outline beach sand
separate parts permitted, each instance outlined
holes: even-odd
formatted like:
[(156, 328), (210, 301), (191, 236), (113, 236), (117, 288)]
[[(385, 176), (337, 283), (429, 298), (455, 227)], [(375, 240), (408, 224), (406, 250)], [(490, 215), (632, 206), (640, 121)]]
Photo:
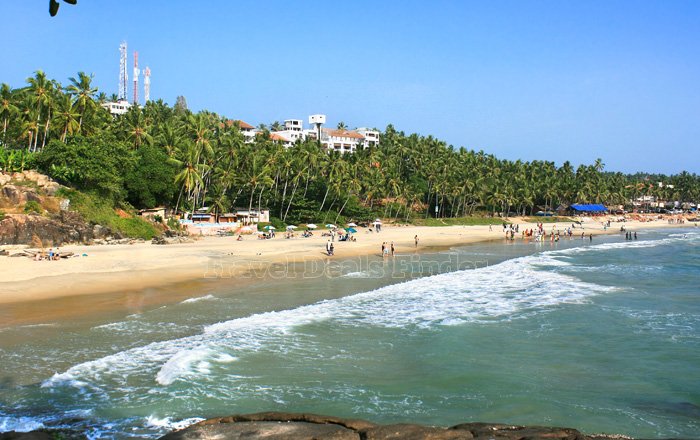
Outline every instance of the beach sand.
[[(202, 237), (191, 243), (164, 245), (141, 243), (130, 245), (72, 245), (61, 247), (61, 252), (72, 252), (81, 256), (55, 261), (34, 261), (28, 258), (0, 257), (0, 304), (4, 310), (3, 316), (5, 324), (34, 321), (41, 317), (45, 319), (90, 313), (100, 303), (104, 309), (111, 307), (108, 297), (121, 304), (129, 298), (128, 293), (152, 289), (156, 293), (149, 296), (148, 304), (166, 303), (182, 299), (182, 294), (172, 298), (163, 292), (169, 292), (168, 286), (191, 282), (240, 277), (247, 272), (246, 282), (251, 282), (251, 278), (264, 279), (265, 268), (314, 260), (341, 259), (367, 255), (380, 256), (382, 242), (394, 243), (397, 253), (404, 254), (491, 240), (505, 240), (501, 224), (494, 224), (490, 232), (488, 226), (450, 226), (438, 227), (385, 225), (380, 233), (370, 232), (365, 228), (357, 228), (356, 242), (334, 242), (335, 254), (332, 258), (325, 255), (325, 245), (328, 238), (320, 236), (323, 231), (316, 231), (313, 237), (285, 239), (280, 232), (275, 239), (260, 240), (254, 235), (244, 236), (244, 241), (237, 241), (235, 237)], [(584, 220), (583, 229), (574, 229), (574, 237), (586, 234), (618, 233), (622, 223), (615, 223), (605, 232), (600, 218)], [(669, 224), (667, 219), (647, 222), (629, 221), (623, 223), (628, 230), (680, 226)], [(78, 301), (74, 297), (103, 295), (104, 301)], [(519, 225), (521, 231), (535, 226), (535, 224), (509, 219)], [(52, 308), (40, 307), (36, 302), (57, 304)], [(572, 223), (559, 223), (555, 226), (562, 231)], [(544, 229), (549, 232), (555, 224), (545, 222)], [(190, 296), (198, 296), (201, 292), (194, 286)], [(413, 241), (416, 235), (420, 238), (417, 249)], [(59, 304), (54, 299), (72, 298)], [(92, 305), (80, 307), (81, 302)]]

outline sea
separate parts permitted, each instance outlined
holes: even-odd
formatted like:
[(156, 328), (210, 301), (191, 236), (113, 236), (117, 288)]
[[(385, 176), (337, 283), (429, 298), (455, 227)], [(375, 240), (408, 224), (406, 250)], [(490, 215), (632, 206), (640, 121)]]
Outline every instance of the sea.
[[(221, 277), (183, 286), (188, 299), (60, 320), (0, 327), (0, 431), (63, 428), (79, 430), (93, 439), (155, 438), (205, 418), (263, 411), (307, 412), (364, 419), (379, 423), (411, 422), (445, 426), (466, 422), (492, 422), (573, 427), (588, 434), (603, 433), (649, 438), (698, 438), (700, 431), (700, 232), (697, 228), (638, 231), (637, 240), (627, 240), (624, 234), (539, 243), (498, 241), (419, 253), (411, 249), (398, 249), (395, 258), (375, 256), (291, 265), (266, 272), (252, 267), (247, 275), (227, 278), (225, 270), (217, 272)], [(151, 293), (132, 293), (129, 300), (137, 302)], [(219, 270), (229, 263), (218, 261)]]

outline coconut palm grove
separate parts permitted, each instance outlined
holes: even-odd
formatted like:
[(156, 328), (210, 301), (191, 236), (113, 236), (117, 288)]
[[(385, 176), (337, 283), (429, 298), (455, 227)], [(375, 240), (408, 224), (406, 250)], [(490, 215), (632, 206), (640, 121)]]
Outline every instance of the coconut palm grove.
[(182, 213), (204, 208), (217, 215), (235, 207), (270, 208), (273, 223), (336, 222), (351, 219), (361, 221), (379, 216), (407, 222), (468, 217), (477, 218), (514, 215), (530, 215), (573, 203), (599, 203), (633, 210), (632, 201), (650, 195), (666, 201), (694, 202), (700, 199), (700, 176), (686, 172), (671, 176), (644, 172), (629, 174), (605, 170), (602, 158), (589, 165), (556, 164), (548, 161), (525, 162), (500, 159), (486, 152), (455, 147), (429, 135), (408, 134), (390, 125), (381, 131), (380, 144), (348, 155), (324, 150), (311, 138), (287, 148), (272, 139), (263, 123), (253, 142), (246, 142), (239, 128), (238, 115), (219, 115), (210, 111), (190, 112), (181, 98), (174, 107), (160, 100), (147, 102), (144, 106), (132, 106), (124, 116), (113, 116), (99, 104), (115, 100), (92, 86), (92, 76), (82, 72), (62, 83), (39, 71), (26, 79), (26, 86), (14, 89), (3, 83), (0, 92), (0, 120), (2, 125), (0, 165), (7, 172), (35, 168), (70, 188), (72, 200), (88, 219), (102, 207), (119, 208), (127, 212), (163, 205)]

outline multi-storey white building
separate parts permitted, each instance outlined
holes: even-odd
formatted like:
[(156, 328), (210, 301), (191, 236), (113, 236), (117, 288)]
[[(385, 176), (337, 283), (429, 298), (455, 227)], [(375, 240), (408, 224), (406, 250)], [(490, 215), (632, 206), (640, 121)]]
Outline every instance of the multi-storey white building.
[(251, 143), (254, 141), (256, 134), (255, 130), (253, 126), (241, 120), (237, 120), (233, 123), (237, 123), (242, 134), (243, 134), (246, 143)]
[(309, 116), (309, 123), (314, 126), (305, 130), (303, 120), (299, 119), (288, 119), (284, 121), (284, 130), (276, 131), (270, 133), (270, 138), (274, 141), (279, 142), (287, 148), (291, 147), (298, 141), (302, 141), (306, 139), (317, 139), (320, 130), (320, 141), (323, 148), (328, 151), (337, 151), (341, 153), (350, 153), (354, 152), (359, 148), (366, 148), (372, 146), (377, 146), (379, 142), (379, 131), (363, 127), (356, 130), (322, 128), (321, 126), (325, 123), (326, 119), (325, 115), (318, 114)]
[(363, 147), (365, 137), (356, 131), (352, 131), (340, 129), (326, 129), (321, 130), (321, 143), (324, 149), (328, 151), (337, 151), (341, 153), (352, 153), (356, 151), (358, 147)]
[(365, 149), (371, 146), (376, 147), (379, 143), (379, 131), (370, 129), (365, 127), (362, 127), (355, 130), (364, 137), (363, 145)]
[(121, 100), (116, 102), (107, 102), (100, 105), (109, 111), (113, 115), (122, 115), (128, 112), (131, 105), (127, 100)]

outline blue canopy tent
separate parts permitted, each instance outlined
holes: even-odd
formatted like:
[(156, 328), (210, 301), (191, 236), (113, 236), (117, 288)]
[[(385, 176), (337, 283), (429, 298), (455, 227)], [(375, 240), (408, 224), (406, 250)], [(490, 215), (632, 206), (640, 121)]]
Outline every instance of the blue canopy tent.
[(569, 206), (573, 210), (577, 212), (591, 212), (596, 213), (607, 212), (608, 210), (604, 205), (600, 204), (573, 204)]

